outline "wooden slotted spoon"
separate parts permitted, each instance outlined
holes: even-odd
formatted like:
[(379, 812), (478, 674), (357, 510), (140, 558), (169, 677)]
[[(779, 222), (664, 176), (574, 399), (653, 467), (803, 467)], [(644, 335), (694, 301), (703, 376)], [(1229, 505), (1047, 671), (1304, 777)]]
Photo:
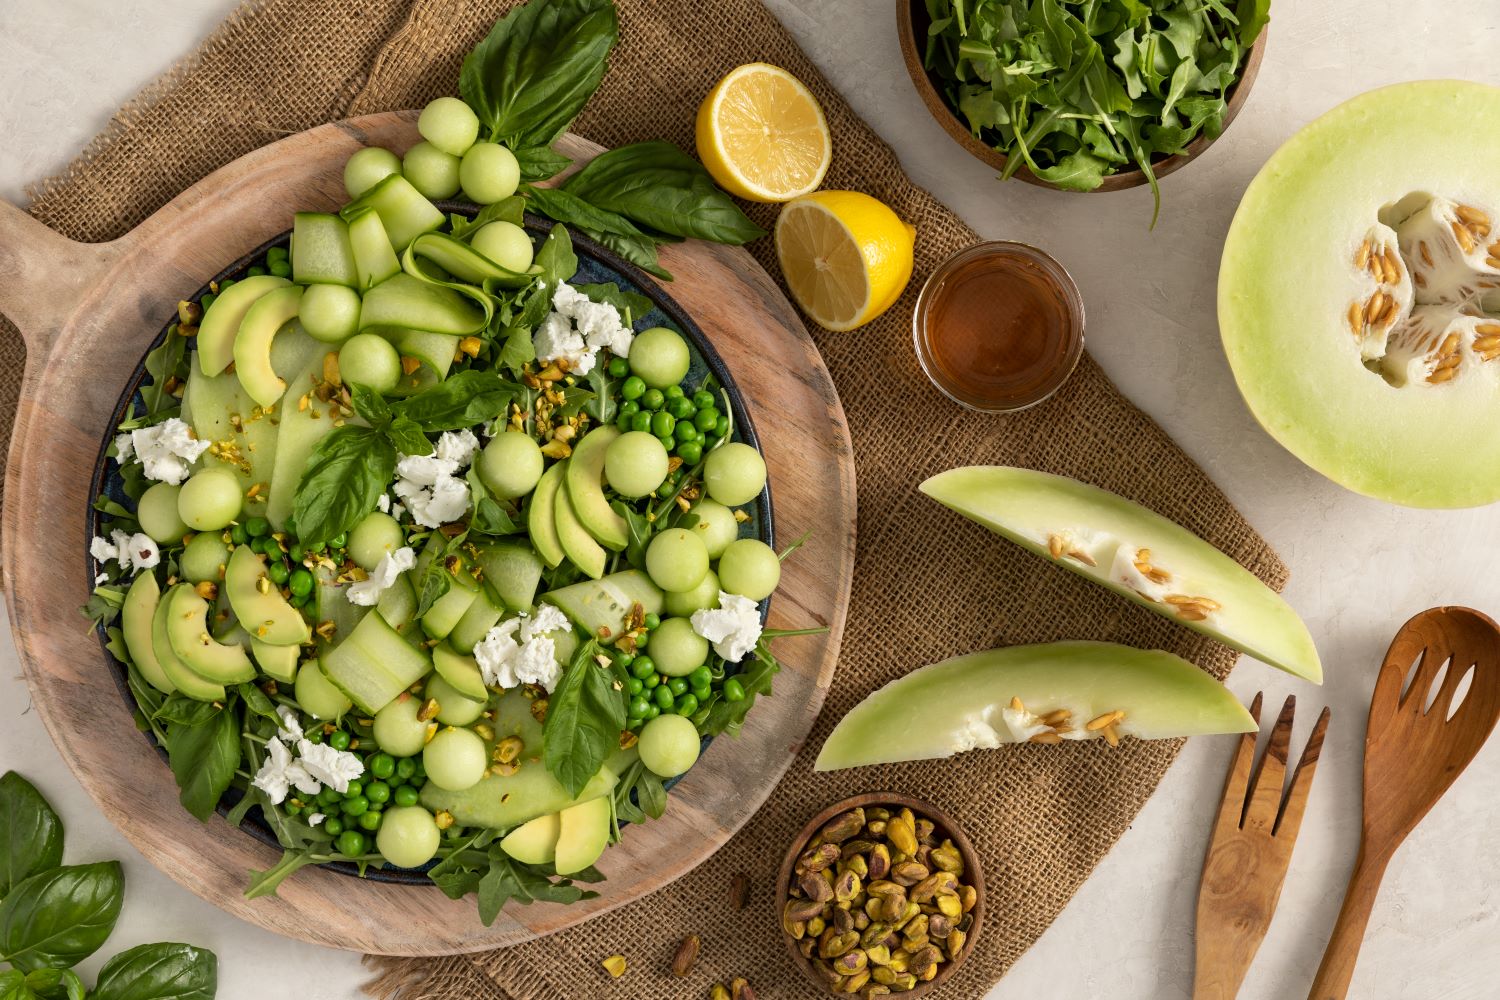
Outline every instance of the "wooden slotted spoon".
[[(1366, 928), (1384, 871), (1398, 847), (1476, 755), (1500, 718), (1500, 626), (1484, 614), (1463, 607), (1442, 607), (1421, 612), (1401, 627), (1387, 653), (1373, 694), (1366, 740), (1361, 844), (1354, 874), (1308, 1000), (1341, 1000), (1347, 995)], [(1453, 701), (1462, 679), (1472, 672), (1472, 680), (1461, 703), (1454, 710)], [(1435, 696), (1431, 693), (1438, 672), (1447, 667)], [(1415, 663), (1414, 678), (1403, 688), (1403, 681)]]

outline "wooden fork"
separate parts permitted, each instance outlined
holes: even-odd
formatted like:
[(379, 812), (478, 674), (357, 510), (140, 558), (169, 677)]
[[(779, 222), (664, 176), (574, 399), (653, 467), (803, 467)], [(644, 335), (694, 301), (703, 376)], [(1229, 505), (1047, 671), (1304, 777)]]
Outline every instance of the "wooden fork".
[[(1229, 770), (1221, 805), (1204, 866), (1197, 909), (1194, 1000), (1233, 1000), (1270, 925), (1285, 879), (1329, 721), (1330, 711), (1324, 707), (1308, 740), (1285, 795), (1283, 789), (1295, 708), (1295, 696), (1287, 697), (1252, 780), (1252, 766), (1258, 733), (1243, 733)], [(1259, 723), (1262, 695), (1258, 692), (1249, 711)]]

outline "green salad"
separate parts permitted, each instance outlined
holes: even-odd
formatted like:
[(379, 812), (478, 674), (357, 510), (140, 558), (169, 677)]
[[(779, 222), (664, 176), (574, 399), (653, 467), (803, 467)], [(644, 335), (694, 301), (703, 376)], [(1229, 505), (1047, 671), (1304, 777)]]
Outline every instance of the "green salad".
[[(224, 802), (235, 825), (256, 809), (286, 852), (278, 865), (252, 875), (247, 895), (266, 895), (301, 866), (332, 862), (419, 870), (454, 899), (474, 892), (486, 924), (508, 900), (574, 902), (601, 876), (594, 866), (623, 824), (661, 816), (669, 780), (693, 766), (704, 738), (737, 731), (778, 670), (759, 606), (778, 586), (782, 558), (750, 530), (767, 475), (763, 457), (736, 432), (729, 396), (711, 375), (693, 377), (689, 343), (673, 326), (645, 326), (653, 303), (629, 287), (581, 280), (569, 224), (658, 274), (657, 243), (691, 236), (739, 243), (760, 233), (690, 158), (661, 142), (624, 147), (600, 156), (556, 188), (531, 183), (567, 164), (549, 149), (597, 84), (616, 30), (612, 3), (537, 0), (505, 17), (463, 67), (463, 97), (432, 101), (417, 123), (424, 140), (402, 156), (373, 147), (353, 154), (344, 175), (351, 200), (338, 214), (295, 212), (290, 239), (180, 308), (110, 446), (125, 499), (98, 498), (94, 594), (86, 609), (127, 671), (139, 723), (164, 748), (186, 809), (205, 820)], [(513, 44), (552, 55), (520, 66), (503, 53)], [(476, 209), (448, 215), (433, 202), (462, 194)], [(526, 228), (528, 211), (558, 220)]]

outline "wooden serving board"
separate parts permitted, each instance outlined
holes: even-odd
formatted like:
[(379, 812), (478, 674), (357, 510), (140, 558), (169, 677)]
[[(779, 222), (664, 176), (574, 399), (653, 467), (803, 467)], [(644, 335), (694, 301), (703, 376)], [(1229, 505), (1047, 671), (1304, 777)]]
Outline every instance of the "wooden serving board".
[[(375, 115), (318, 127), (260, 149), (224, 167), (185, 191), (128, 235), (106, 245), (75, 244), (0, 201), (0, 309), (24, 332), (28, 361), (10, 450), (3, 518), (3, 565), (11, 624), (36, 708), (63, 757), (105, 814), (152, 863), (192, 891), (237, 916), (281, 934), (340, 949), (407, 955), (462, 953), (513, 944), (559, 930), (652, 892), (697, 866), (730, 838), (769, 795), (811, 729), (835, 669), (853, 569), (855, 530), (854, 464), (845, 417), (830, 378), (795, 311), (747, 251), (692, 241), (662, 248), (661, 261), (677, 278), (665, 288), (706, 332), (740, 386), (768, 459), (779, 537), (808, 541), (788, 564), (771, 609), (772, 627), (830, 626), (826, 635), (783, 640), (777, 647), (785, 668), (772, 697), (758, 703), (739, 739), (719, 738), (672, 793), (665, 818), (629, 829), (599, 864), (607, 877), (599, 898), (570, 906), (509, 907), (489, 929), (480, 925), (472, 899), (451, 902), (434, 887), (381, 884), (307, 868), (283, 884), (277, 897), (248, 901), (242, 895), (248, 871), (272, 866), (279, 854), (216, 817), (202, 825), (179, 806), (174, 781), (163, 761), (135, 728), (98, 643), (78, 611), (91, 590), (87, 557), (90, 476), (118, 396), (178, 300), (194, 293), (225, 265), (288, 227), (294, 210), (332, 211), (345, 201), (341, 166), (363, 144), (403, 150), (417, 141), (414, 112)], [(570, 134), (558, 147), (576, 160), (587, 160), (601, 148)]]

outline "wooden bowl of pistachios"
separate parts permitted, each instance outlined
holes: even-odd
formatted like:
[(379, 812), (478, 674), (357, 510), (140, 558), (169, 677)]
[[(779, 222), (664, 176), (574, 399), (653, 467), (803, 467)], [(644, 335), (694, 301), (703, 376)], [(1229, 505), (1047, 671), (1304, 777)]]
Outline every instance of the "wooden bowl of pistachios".
[(915, 998), (926, 996), (947, 980), (972, 951), (981, 929), (985, 902), (984, 878), (970, 840), (949, 816), (935, 806), (907, 796), (889, 792), (861, 794), (833, 804), (811, 819), (793, 840), (778, 877), (777, 912), (792, 962), (821, 990), (831, 995), (887, 995)]

